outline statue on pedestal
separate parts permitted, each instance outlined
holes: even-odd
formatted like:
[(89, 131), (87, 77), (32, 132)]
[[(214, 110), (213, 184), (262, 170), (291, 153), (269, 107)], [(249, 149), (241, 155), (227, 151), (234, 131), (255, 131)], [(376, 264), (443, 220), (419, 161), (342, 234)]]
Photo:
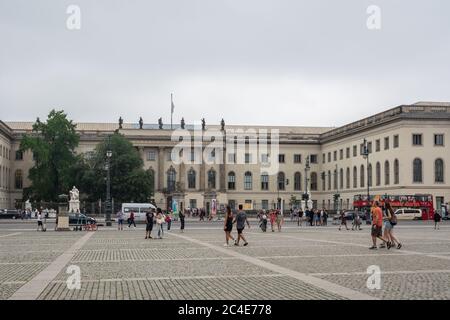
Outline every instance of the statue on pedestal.
[(185, 121), (183, 117), (181, 120), (181, 129), (185, 129)]
[(143, 120), (141, 116), (139, 120), (139, 125), (140, 129), (143, 129)]
[(80, 210), (79, 191), (75, 186), (74, 186), (70, 192), (69, 211), (70, 212), (77, 212)]
[(163, 125), (162, 118), (159, 118), (158, 121), (159, 129), (163, 129)]
[(221, 124), (221, 131), (224, 131), (225, 127), (225, 122), (223, 118), (222, 117)]
[(201, 121), (202, 123), (202, 130), (205, 130), (206, 126), (206, 123), (204, 118), (203, 117)]
[(123, 121), (122, 117), (120, 117), (119, 120), (119, 129), (122, 129)]

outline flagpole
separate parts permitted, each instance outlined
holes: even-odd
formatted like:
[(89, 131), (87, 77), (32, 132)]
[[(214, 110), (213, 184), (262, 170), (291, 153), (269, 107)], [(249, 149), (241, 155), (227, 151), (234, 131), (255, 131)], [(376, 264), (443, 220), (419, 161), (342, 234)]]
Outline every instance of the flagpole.
[(171, 131), (172, 129), (173, 111), (173, 93), (171, 93)]

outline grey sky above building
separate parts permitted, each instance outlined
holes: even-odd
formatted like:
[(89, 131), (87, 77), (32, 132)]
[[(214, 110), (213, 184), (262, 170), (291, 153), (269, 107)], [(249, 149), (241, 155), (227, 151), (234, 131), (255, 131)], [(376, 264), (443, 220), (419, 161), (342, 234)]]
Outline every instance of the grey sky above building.
[[(0, 0), (0, 119), (8, 121), (44, 119), (51, 108), (64, 109), (74, 121), (95, 122), (116, 122), (121, 115), (125, 122), (137, 122), (141, 115), (146, 123), (156, 123), (160, 116), (166, 124), (170, 122), (170, 94), (174, 92), (174, 124), (184, 117), (187, 123), (199, 122), (204, 116), (207, 123), (219, 124), (222, 117), (230, 124), (302, 125), (307, 126), (338, 126), (401, 104), (408, 104), (420, 101), (450, 101), (450, 2), (446, 0), (409, 1), (375, 0), (311, 1), (289, 0), (173, 0), (157, 1), (133, 0), (129, 1), (111, 0)], [(69, 30), (66, 25), (68, 5), (78, 5), (81, 10), (81, 30)], [(369, 15), (366, 11), (369, 5), (377, 5), (381, 10), (381, 30), (369, 30), (366, 23)]]

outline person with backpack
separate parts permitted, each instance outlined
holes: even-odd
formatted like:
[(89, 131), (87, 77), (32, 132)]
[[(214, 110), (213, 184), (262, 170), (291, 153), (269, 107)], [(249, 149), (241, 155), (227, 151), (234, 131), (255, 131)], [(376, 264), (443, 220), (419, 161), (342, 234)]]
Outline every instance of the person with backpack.
[(385, 206), (386, 206), (387, 216), (387, 220), (385, 224), (385, 239), (388, 240), (387, 243), (387, 248), (389, 249), (397, 244), (397, 249), (401, 249), (402, 245), (394, 234), (393, 231), (396, 224), (397, 226), (397, 217), (389, 202), (387, 202)]

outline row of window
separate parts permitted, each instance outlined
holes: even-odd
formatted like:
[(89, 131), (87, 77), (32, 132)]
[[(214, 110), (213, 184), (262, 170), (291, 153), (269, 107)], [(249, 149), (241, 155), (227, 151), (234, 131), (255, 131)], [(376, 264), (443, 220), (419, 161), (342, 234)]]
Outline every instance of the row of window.
[[(333, 189), (337, 190), (339, 185), (339, 189), (344, 189), (344, 177), (345, 179), (345, 188), (350, 190), (351, 184), (350, 167), (347, 167), (344, 174), (344, 169), (325, 172), (321, 173), (322, 185), (322, 190), (332, 190), (332, 178), (334, 177)], [(373, 185), (373, 169), (371, 163), (366, 170), (365, 165), (361, 165), (359, 169), (359, 187), (364, 188), (366, 185), (366, 176), (369, 187)], [(439, 158), (434, 161), (434, 179), (435, 183), (444, 183), (444, 160)], [(423, 164), (421, 159), (417, 158), (413, 160), (413, 183), (419, 183), (423, 182)], [(176, 182), (176, 172), (174, 168), (170, 168), (167, 174), (167, 184), (169, 191), (175, 190)], [(194, 189), (197, 187), (197, 173), (194, 169), (190, 169), (187, 174), (188, 178), (188, 189)], [(285, 190), (287, 185), (289, 185), (289, 179), (286, 179), (285, 172), (279, 172), (277, 178), (277, 190)], [(244, 190), (253, 190), (253, 175), (250, 171), (246, 171), (243, 176)], [(216, 170), (210, 169), (207, 173), (207, 185), (209, 189), (216, 189)], [(232, 171), (227, 174), (227, 184), (228, 190), (236, 190), (236, 173)], [(390, 185), (391, 181), (391, 175), (390, 162), (385, 160), (384, 167), (384, 185)], [(309, 179), (309, 190), (314, 191), (318, 190), (317, 172), (312, 172)], [(299, 171), (294, 174), (294, 191), (302, 191), (302, 175)], [(393, 184), (399, 184), (399, 161), (395, 158), (393, 166)], [(269, 175), (263, 173), (260, 177), (260, 189), (264, 191), (269, 189)], [(381, 186), (381, 165), (378, 161), (375, 166), (375, 186)], [(358, 188), (358, 166), (353, 166), (353, 188)]]
[[(338, 152), (336, 149), (335, 151), (322, 154), (322, 163), (330, 162), (338, 160)], [(412, 146), (423, 146), (423, 134), (412, 134)], [(444, 146), (444, 134), (433, 134), (433, 140), (434, 146)], [(393, 148), (399, 148), (399, 135), (393, 135)], [(390, 137), (384, 137), (384, 150), (390, 150)], [(375, 143), (375, 152), (381, 152), (381, 140), (376, 138)], [(367, 149), (368, 153), (373, 153), (372, 142), (367, 142)], [(357, 145), (353, 145), (353, 157), (358, 157), (358, 149)], [(344, 160), (344, 149), (339, 149), (339, 160)], [(350, 147), (345, 148), (345, 156), (348, 160), (350, 157)], [(359, 153), (361, 156), (364, 152), (364, 144), (360, 144), (360, 151)]]
[(2, 157), (8, 160), (12, 159), (11, 158), (11, 150), (6, 147), (2, 145), (0, 145), (0, 157)]
[[(156, 161), (157, 154), (157, 150), (151, 150), (147, 152), (147, 161)], [(302, 163), (302, 154), (293, 154), (293, 163), (297, 164)], [(253, 163), (252, 153), (245, 153), (244, 158), (245, 163), (248, 164)], [(235, 153), (229, 153), (228, 156), (228, 163), (236, 163), (236, 158), (237, 158)], [(269, 163), (269, 154), (261, 154), (261, 159), (260, 159), (262, 163)], [(286, 159), (285, 154), (278, 154), (278, 163), (286, 163)], [(310, 163), (317, 163), (317, 155), (310, 155)], [(209, 156), (209, 160), (213, 160), (215, 157), (215, 150), (212, 150)], [(195, 153), (192, 151), (190, 154), (190, 161), (195, 161)], [(168, 151), (167, 156), (167, 161), (172, 161), (172, 153)]]
[[(344, 189), (344, 179), (345, 177), (345, 188), (350, 190), (350, 168), (347, 166), (344, 177), (344, 168), (340, 168), (339, 172), (335, 169), (332, 174), (331, 171), (326, 172), (322, 172), (321, 176), (322, 182), (322, 190), (325, 191), (325, 189), (331, 190), (332, 183), (331, 181), (334, 176), (333, 190), (338, 190), (338, 180), (339, 182), (339, 189)], [(364, 164), (360, 166), (359, 175), (359, 187), (364, 188), (366, 185), (365, 177), (367, 176), (367, 182), (369, 186), (373, 185), (372, 177), (373, 175), (373, 171), (372, 164), (369, 164), (366, 172)], [(413, 175), (412, 179), (414, 183), (423, 183), (423, 163), (421, 159), (417, 158), (413, 160)], [(434, 161), (434, 183), (444, 183), (444, 159), (439, 158)], [(389, 161), (385, 161), (384, 166), (384, 184), (388, 186), (391, 182), (391, 170)], [(381, 165), (378, 161), (375, 166), (375, 186), (381, 186)], [(393, 184), (399, 184), (399, 160), (395, 158), (393, 171), (394, 179)], [(358, 170), (357, 166), (353, 166), (353, 188), (358, 188)]]
[(11, 173), (11, 170), (8, 168), (4, 166), (0, 166), (0, 188), (9, 189), (9, 177)]

